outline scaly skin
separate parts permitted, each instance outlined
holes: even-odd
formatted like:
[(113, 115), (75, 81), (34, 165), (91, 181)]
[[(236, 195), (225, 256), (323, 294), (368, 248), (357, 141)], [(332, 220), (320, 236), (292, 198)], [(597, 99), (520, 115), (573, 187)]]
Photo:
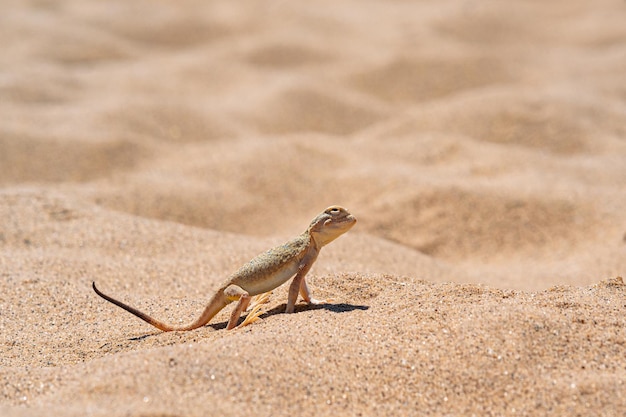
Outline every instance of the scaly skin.
[(247, 308), (252, 297), (275, 289), (295, 275), (289, 289), (286, 313), (293, 313), (299, 292), (307, 304), (316, 304), (320, 302), (311, 297), (306, 281), (305, 276), (317, 258), (321, 248), (346, 232), (356, 223), (356, 219), (344, 208), (337, 206), (331, 206), (315, 217), (305, 232), (299, 236), (285, 243), (255, 257), (226, 279), (219, 287), (198, 319), (186, 326), (179, 327), (171, 326), (151, 317), (140, 311), (99, 291), (93, 282), (92, 287), (99, 296), (136, 316), (162, 331), (190, 331), (205, 325), (220, 311), (234, 300), (238, 302), (229, 319), (227, 330), (235, 328), (240, 316)]

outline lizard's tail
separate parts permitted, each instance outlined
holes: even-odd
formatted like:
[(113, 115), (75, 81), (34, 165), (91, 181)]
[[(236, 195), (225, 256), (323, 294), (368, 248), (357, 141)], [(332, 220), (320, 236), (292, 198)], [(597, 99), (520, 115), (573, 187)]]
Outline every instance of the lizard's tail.
[(103, 293), (96, 287), (95, 282), (92, 282), (92, 287), (97, 295), (134, 315), (151, 325), (165, 332), (174, 331), (186, 331), (195, 329), (203, 326), (209, 322), (216, 314), (229, 303), (225, 300), (217, 300), (218, 296), (214, 297), (205, 309), (201, 316), (195, 321), (187, 326), (179, 327), (170, 326), (160, 321), (155, 319), (133, 307), (130, 306)]

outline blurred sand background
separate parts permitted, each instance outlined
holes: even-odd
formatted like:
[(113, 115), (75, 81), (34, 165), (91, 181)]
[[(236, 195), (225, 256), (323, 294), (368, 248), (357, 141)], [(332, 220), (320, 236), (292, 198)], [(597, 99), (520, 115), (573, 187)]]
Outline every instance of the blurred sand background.
[[(56, 416), (519, 415), (618, 416), (626, 410), (626, 290), (620, 277), (626, 275), (626, 4), (622, 1), (355, 1), (339, 2), (3, 0), (0, 23), (0, 415), (4, 416)], [(300, 304), (295, 315), (285, 315), (286, 289), (275, 290), (262, 322), (227, 333), (228, 307), (208, 326), (193, 332), (164, 334), (99, 298), (89, 288), (94, 279), (103, 290), (171, 323), (188, 323), (200, 313), (216, 285), (250, 257), (303, 231), (313, 217), (331, 203), (346, 206), (360, 220), (353, 230), (323, 250), (308, 279), (315, 295), (333, 303), (313, 308)]]

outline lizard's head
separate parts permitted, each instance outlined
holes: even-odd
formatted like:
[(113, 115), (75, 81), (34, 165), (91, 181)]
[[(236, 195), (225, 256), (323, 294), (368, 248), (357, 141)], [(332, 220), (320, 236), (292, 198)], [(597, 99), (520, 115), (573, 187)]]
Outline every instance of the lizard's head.
[(308, 230), (311, 235), (320, 246), (323, 246), (331, 242), (341, 235), (349, 230), (356, 222), (356, 218), (349, 213), (345, 208), (338, 206), (331, 206), (326, 209), (315, 218), (311, 223)]

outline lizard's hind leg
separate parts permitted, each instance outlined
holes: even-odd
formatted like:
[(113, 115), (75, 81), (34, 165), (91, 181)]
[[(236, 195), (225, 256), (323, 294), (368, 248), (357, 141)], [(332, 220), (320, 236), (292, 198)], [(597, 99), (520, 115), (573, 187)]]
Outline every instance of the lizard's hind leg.
[(242, 313), (247, 309), (250, 302), (252, 298), (247, 291), (236, 285), (229, 285), (224, 291), (224, 293), (229, 300), (234, 301), (239, 300), (236, 306), (232, 312), (228, 323), (226, 329), (230, 330), (236, 327), (238, 321)]
[(273, 291), (271, 291), (255, 296), (252, 300), (249, 309), (250, 310), (244, 320), (238, 327), (242, 327), (251, 324), (263, 319), (259, 318), (263, 312), (262, 310), (263, 304), (269, 303), (269, 299)]
[(270, 298), (273, 292), (269, 291), (255, 296), (252, 300), (248, 309), (249, 310), (251, 311), (264, 304), (270, 303), (269, 302)]

